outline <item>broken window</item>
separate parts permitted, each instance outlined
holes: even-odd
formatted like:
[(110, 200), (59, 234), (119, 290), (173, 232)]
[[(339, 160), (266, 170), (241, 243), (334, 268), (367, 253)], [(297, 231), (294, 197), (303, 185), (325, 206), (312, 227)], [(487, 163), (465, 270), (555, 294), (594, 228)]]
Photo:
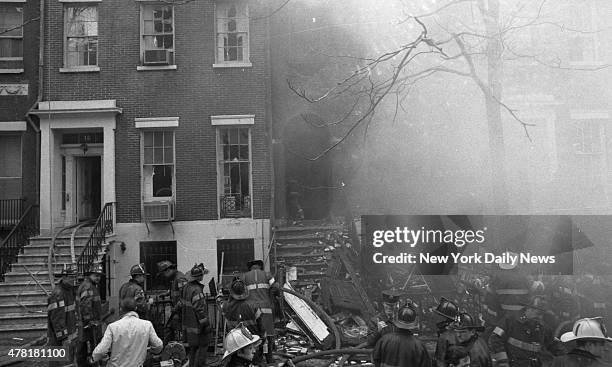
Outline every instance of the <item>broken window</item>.
[(148, 131), (143, 133), (143, 178), (144, 194), (145, 200), (149, 200), (159, 198), (168, 198), (173, 197), (174, 189), (174, 131)]
[(65, 11), (65, 67), (97, 66), (98, 41), (98, 10), (96, 6), (66, 6)]
[(221, 175), (220, 189), (221, 193), (221, 217), (251, 217), (250, 173), (251, 169), (250, 154), (250, 137), (249, 128), (245, 127), (219, 128), (219, 143), (220, 166), (219, 171)]
[(142, 19), (141, 38), (141, 53), (143, 65), (155, 66), (174, 65), (174, 25), (173, 6), (166, 4), (143, 4), (141, 10)]
[(217, 63), (245, 62), (249, 62), (248, 47), (248, 34), (249, 24), (248, 11), (246, 3), (218, 3), (216, 6), (217, 47)]

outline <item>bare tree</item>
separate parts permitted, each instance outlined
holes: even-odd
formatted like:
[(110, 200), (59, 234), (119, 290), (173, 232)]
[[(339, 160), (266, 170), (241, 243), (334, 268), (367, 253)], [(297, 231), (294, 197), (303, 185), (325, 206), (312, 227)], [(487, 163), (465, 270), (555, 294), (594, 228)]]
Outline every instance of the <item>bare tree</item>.
[(415, 31), (404, 34), (400, 45), (371, 57), (343, 56), (352, 57), (359, 66), (322, 93), (316, 95), (292, 80), (287, 81), (290, 89), (301, 98), (309, 103), (333, 103), (341, 98), (353, 100), (338, 119), (326, 122), (327, 126), (340, 125), (346, 126), (341, 137), (317, 155), (303, 158), (315, 161), (320, 159), (341, 144), (361, 126), (368, 126), (385, 100), (395, 104), (393, 119), (397, 117), (398, 111), (403, 110), (402, 101), (415, 90), (417, 84), (441, 75), (448, 74), (467, 78), (473, 82), (482, 93), (486, 115), (488, 133), (493, 201), (497, 212), (504, 213), (508, 205), (508, 196), (506, 184), (504, 136), (502, 123), (504, 114), (508, 114), (524, 132), (526, 139), (531, 139), (529, 132), (530, 123), (521, 118), (519, 111), (507, 104), (503, 99), (504, 71), (510, 62), (520, 59), (531, 59), (543, 66), (553, 69), (572, 69), (561, 62), (561, 56), (547, 52), (544, 46), (537, 52), (527, 52), (516, 46), (517, 41), (535, 32), (543, 32), (547, 26), (565, 32), (585, 32), (580, 29), (572, 29), (559, 14), (558, 7), (547, 3), (547, 0), (451, 0), (437, 3), (434, 9), (417, 12), (417, 2), (402, 0), (400, 9), (407, 14), (398, 23)]

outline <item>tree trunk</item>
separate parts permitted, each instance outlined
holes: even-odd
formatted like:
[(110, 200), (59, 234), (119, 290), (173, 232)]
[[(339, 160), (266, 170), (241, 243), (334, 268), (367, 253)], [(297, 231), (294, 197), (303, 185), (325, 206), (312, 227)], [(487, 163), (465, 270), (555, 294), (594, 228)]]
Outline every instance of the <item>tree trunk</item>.
[(489, 37), (487, 44), (487, 68), (489, 93), (485, 93), (487, 121), (489, 138), (490, 158), (493, 210), (495, 214), (507, 214), (508, 208), (508, 199), (506, 175), (505, 152), (502, 121), (500, 101), (501, 103), (503, 73), (502, 54), (502, 47), (499, 32), (499, 0), (489, 0), (484, 2), (484, 19), (486, 27), (486, 32)]

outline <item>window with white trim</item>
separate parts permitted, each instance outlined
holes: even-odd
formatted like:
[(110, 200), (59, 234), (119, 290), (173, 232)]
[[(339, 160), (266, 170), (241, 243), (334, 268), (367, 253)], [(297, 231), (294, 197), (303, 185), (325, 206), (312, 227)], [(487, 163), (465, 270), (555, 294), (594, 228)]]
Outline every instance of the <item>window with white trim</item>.
[(174, 148), (174, 131), (170, 130), (161, 130), (157, 131), (145, 131), (142, 133), (143, 145), (143, 169), (142, 173), (143, 187), (143, 198), (145, 202), (169, 200), (174, 197), (175, 187), (175, 171)]
[(21, 59), (23, 56), (23, 6), (12, 3), (0, 3), (0, 59)]
[(222, 127), (218, 128), (218, 143), (219, 179), (220, 207), (220, 212), (221, 218), (240, 217), (251, 217), (251, 185), (250, 130), (248, 127), (240, 126), (234, 126), (230, 127)]
[(217, 63), (249, 63), (249, 25), (248, 8), (246, 2), (220, 2), (216, 4), (216, 24), (217, 50), (216, 55)]
[(86, 66), (97, 66), (98, 62), (98, 11), (97, 6), (79, 4), (71, 5), (65, 5), (65, 50), (64, 65), (68, 68), (76, 68)]
[(142, 65), (149, 66), (155, 66), (174, 65), (174, 11), (173, 6), (166, 3), (141, 3), (141, 57)]

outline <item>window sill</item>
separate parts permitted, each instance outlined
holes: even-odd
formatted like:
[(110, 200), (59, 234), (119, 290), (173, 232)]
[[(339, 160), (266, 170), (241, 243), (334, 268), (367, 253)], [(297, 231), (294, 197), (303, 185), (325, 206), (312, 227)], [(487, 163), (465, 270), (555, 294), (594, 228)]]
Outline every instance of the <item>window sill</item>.
[(248, 68), (252, 67), (252, 63), (248, 62), (238, 62), (232, 63), (226, 62), (228, 63), (217, 63), (213, 64), (213, 68)]
[(24, 69), (0, 69), (0, 74), (16, 74), (23, 73), (24, 71)]
[[(23, 57), (0, 57), (0, 61), (23, 61)], [(1, 0), (0, 0), (1, 3), (3, 1)]]
[(164, 70), (177, 70), (177, 65), (172, 65), (154, 66), (150, 66), (138, 65), (137, 67), (137, 71), (145, 71)]
[(59, 68), (60, 73), (67, 73), (88, 72), (99, 72), (100, 68), (97, 66), (80, 66), (76, 67)]

